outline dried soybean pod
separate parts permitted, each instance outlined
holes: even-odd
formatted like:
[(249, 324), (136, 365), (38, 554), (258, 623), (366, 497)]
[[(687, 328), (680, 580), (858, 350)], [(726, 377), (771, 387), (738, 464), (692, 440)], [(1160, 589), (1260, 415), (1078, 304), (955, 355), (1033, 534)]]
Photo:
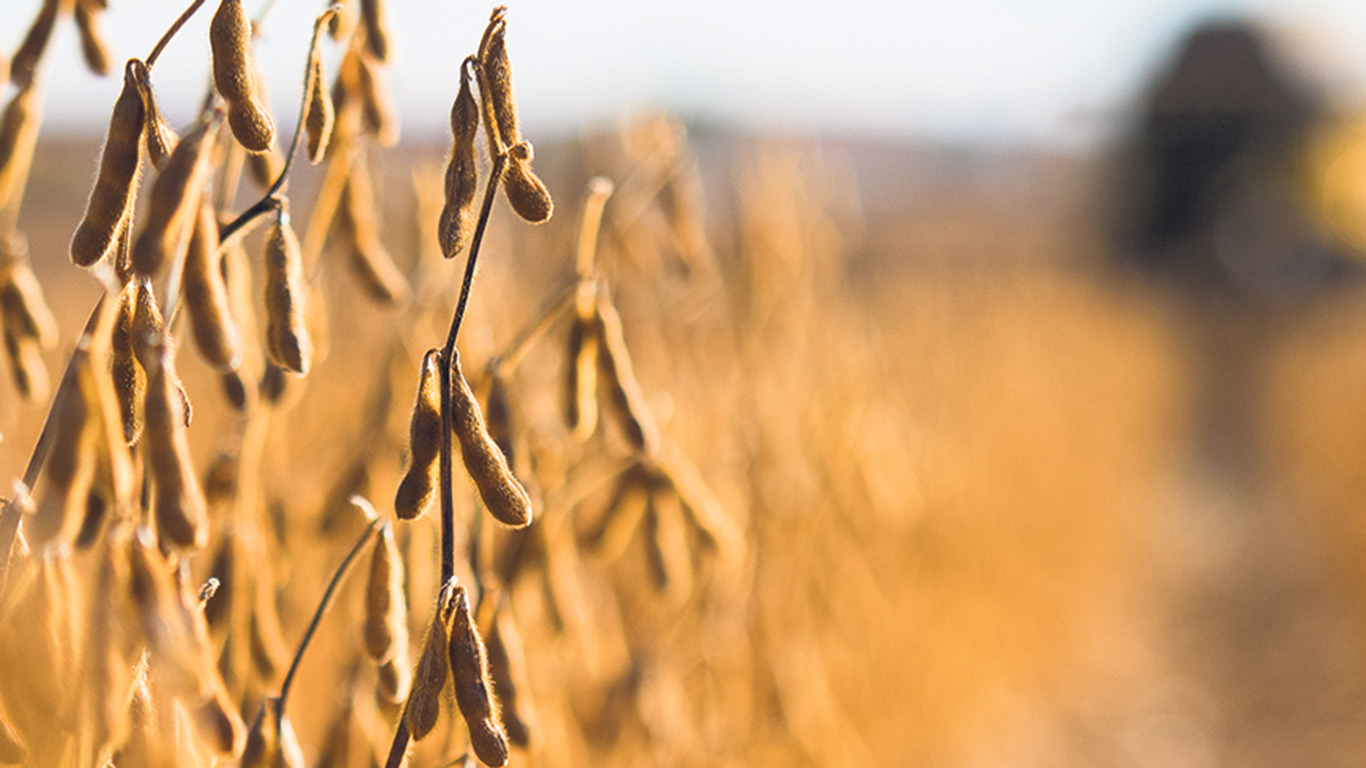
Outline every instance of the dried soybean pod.
[(17, 333), (35, 340), (43, 347), (51, 347), (56, 343), (58, 330), (55, 319), (43, 296), (41, 287), (32, 271), (28, 258), (27, 245), (17, 231), (8, 237), (0, 236), (0, 308), (3, 312), (4, 322), (15, 328)]
[(77, 229), (70, 246), (72, 262), (80, 266), (90, 266), (114, 253), (119, 242), (118, 233), (130, 224), (142, 155), (142, 138), (145, 121), (145, 105), (137, 83), (136, 60), (130, 60), (125, 67), (125, 82), (111, 115), (96, 182), (91, 192), (84, 218)]
[(688, 545), (684, 514), (677, 494), (666, 486), (658, 486), (651, 492), (643, 528), (647, 564), (655, 587), (676, 602), (684, 601), (691, 592), (693, 580), (691, 554)]
[[(323, 159), (330, 139), (335, 116), (332, 102), (324, 80), (324, 69), (320, 51), (315, 46), (311, 49), (309, 67), (309, 97), (305, 122), (309, 163), (316, 165)], [(337, 18), (335, 13), (332, 18)]]
[(468, 244), (476, 224), (475, 211), (478, 177), (475, 144), (479, 122), (479, 107), (471, 91), (469, 69), (472, 61), (468, 58), (462, 66), (460, 86), (451, 110), (450, 123), (453, 140), (451, 154), (445, 173), (445, 202), (439, 222), (439, 234), (443, 256), (453, 258)]
[(34, 78), (26, 83), (12, 98), (0, 116), (0, 210), (15, 204), (22, 194), (32, 160), (42, 116), (42, 104), (38, 80)]
[(568, 341), (565, 393), (566, 418), (576, 440), (587, 440), (596, 430), (598, 418), (597, 397), (597, 364), (599, 343), (591, 314), (586, 320), (576, 315), (571, 326)]
[(468, 727), (471, 746), (481, 761), (490, 766), (502, 766), (507, 763), (508, 755), (507, 740), (498, 718), (494, 699), (490, 688), (486, 650), (477, 630), (469, 605), (467, 593), (463, 585), (456, 585), (449, 646), (451, 675), (454, 681), (457, 704)]
[(334, 41), (338, 41), (348, 36), (352, 31), (356, 22), (356, 14), (352, 2), (335, 3), (335, 12), (330, 15), (327, 22), (327, 31), (330, 38)]
[(526, 660), (520, 636), (510, 611), (505, 606), (498, 614), (488, 640), (487, 649), (490, 677), (501, 704), (501, 719), (508, 739), (512, 744), (525, 749), (529, 747), (538, 729), (537, 718), (528, 694), (530, 690), (526, 675)]
[(48, 376), (36, 342), (32, 338), (21, 335), (7, 327), (4, 331), (4, 343), (16, 389), (25, 400), (40, 401), (46, 399), (49, 387)]
[(494, 11), (480, 48), (480, 64), (484, 74), (480, 86), (487, 86), (488, 94), (482, 94), (491, 107), (498, 134), (497, 142), (493, 136), (488, 137), (491, 154), (520, 143), (522, 139), (512, 87), (510, 63), (505, 44), (506, 22), (503, 17), (506, 8), (499, 6)]
[(404, 720), (414, 741), (420, 740), (434, 728), (439, 717), (441, 695), (449, 675), (448, 625), (453, 607), (453, 580), (442, 587), (435, 613), (430, 624), (403, 714)]
[(364, 157), (357, 156), (353, 162), (343, 190), (338, 212), (338, 224), (349, 241), (349, 262), (352, 273), (362, 284), (368, 296), (378, 302), (388, 305), (401, 304), (407, 300), (410, 290), (406, 279), (394, 264), (390, 255), (379, 238), (374, 217), (375, 202)]
[(118, 300), (118, 310), (111, 340), (111, 374), (122, 420), (124, 439), (129, 446), (137, 444), (143, 428), (142, 407), (146, 385), (146, 376), (136, 356), (134, 335), (136, 306), (139, 281), (129, 281), (120, 292)]
[(57, 413), (51, 446), (44, 470), (47, 486), (35, 513), (25, 522), (24, 532), (27, 539), (36, 549), (55, 539), (68, 539), (74, 535), (81, 521), (95, 471), (97, 437), (93, 409), (76, 383), (80, 367), (88, 365), (88, 350), (78, 348), (67, 376), (71, 386), (64, 387), (65, 392), (56, 405)]
[(423, 359), (419, 384), (410, 423), (410, 463), (395, 495), (395, 512), (400, 519), (411, 520), (421, 516), (433, 501), (438, 480), (438, 458), (441, 442), (440, 388), (438, 367), (441, 363), (440, 350), (428, 350)]
[(185, 305), (189, 312), (197, 348), (208, 363), (221, 373), (235, 370), (241, 363), (243, 350), (240, 333), (231, 316), (226, 284), (220, 267), (218, 225), (208, 200), (202, 200), (187, 254), (182, 278)]
[(533, 224), (542, 223), (548, 220), (553, 214), (553, 202), (549, 193), (545, 186), (532, 170), (531, 163), (533, 152), (531, 144), (527, 142), (520, 142), (509, 149), (508, 160), (503, 178), (503, 190), (513, 210), (523, 219)]
[(658, 429), (645, 401), (645, 397), (635, 376), (625, 341), (620, 317), (613, 306), (604, 298), (599, 300), (596, 315), (596, 328), (600, 341), (599, 372), (609, 388), (611, 405), (618, 414), (629, 442), (638, 450), (650, 455), (657, 453), (659, 440)]
[(138, 74), (137, 81), (145, 111), (145, 142), (150, 161), (156, 169), (161, 170), (172, 153), (179, 139), (175, 132), (166, 121), (160, 109), (150, 82), (150, 74), (143, 63), (138, 62)]
[(219, 122), (216, 116), (198, 124), (177, 145), (153, 183), (149, 208), (146, 220), (134, 243), (132, 251), (132, 266), (138, 275), (155, 276), (166, 262), (179, 259), (187, 249), (205, 184), (212, 171), (210, 155)]
[(163, 350), (160, 360), (149, 368), (150, 377), (145, 408), (145, 441), (147, 448), (147, 466), (156, 488), (154, 512), (162, 545), (166, 549), (198, 550), (203, 548), (208, 538), (207, 506), (192, 465), (184, 431), (182, 403), (174, 375), (169, 350)]
[(384, 62), (388, 60), (389, 50), (389, 43), (385, 10), (383, 4), (383, 0), (360, 0), (360, 10), (366, 33), (366, 46), (372, 55), (379, 61)]
[(406, 700), (412, 681), (412, 673), (409, 666), (406, 640), (399, 646), (395, 656), (379, 666), (376, 693), (379, 700), (387, 704), (397, 704)]
[(59, 10), (59, 0), (44, 0), (42, 5), (19, 48), (14, 55), (11, 63), (10, 76), (11, 83), (20, 87), (27, 87), (34, 78), (34, 73), (50, 38)]
[(264, 152), (274, 143), (275, 133), (274, 124), (260, 97), (256, 80), (256, 70), (251, 49), (251, 23), (240, 0), (223, 0), (211, 21), (210, 32), (215, 87), (229, 106), (228, 120), (233, 134), (241, 145), (251, 152)]
[(83, 2), (77, 2), (74, 13), (80, 36), (82, 50), (87, 66), (93, 73), (101, 76), (109, 73), (109, 56), (99, 24), (97, 12), (93, 7)]
[(461, 369), (457, 352), (451, 362), (451, 409), (453, 429), (460, 445), (463, 462), (478, 490), (483, 503), (493, 517), (505, 525), (516, 528), (524, 527), (531, 522), (532, 512), (530, 497), (511, 471), (503, 454), (489, 434), (479, 405)]
[(306, 763), (299, 743), (290, 721), (281, 710), (282, 703), (279, 697), (268, 697), (262, 701), (257, 716), (248, 733), (240, 762), (241, 768), (304, 768)]
[(364, 636), (366, 650), (370, 657), (381, 663), (394, 659), (399, 649), (407, 647), (406, 605), (403, 590), (403, 564), (395, 541), (392, 525), (386, 522), (381, 528), (372, 557), (366, 588)]
[(265, 258), (266, 281), (267, 349), (269, 359), (282, 369), (305, 375), (309, 369), (312, 347), (305, 321), (304, 292), (301, 251), (297, 238), (291, 226), (288, 211), (283, 207), (278, 211), (267, 239)]
[(397, 107), (393, 97), (392, 90), (384, 73), (367, 56), (357, 56), (359, 92), (361, 97), (361, 114), (363, 127), (381, 146), (390, 147), (397, 144), (400, 130)]

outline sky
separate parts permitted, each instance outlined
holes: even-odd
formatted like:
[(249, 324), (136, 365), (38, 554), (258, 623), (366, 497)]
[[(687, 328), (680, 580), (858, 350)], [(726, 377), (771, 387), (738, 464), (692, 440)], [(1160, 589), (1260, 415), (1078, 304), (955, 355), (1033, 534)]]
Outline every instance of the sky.
[[(1232, 1), (960, 0), (867, 0), (851, 6), (796, 0), (509, 0), (508, 44), (520, 107), (529, 130), (558, 133), (592, 129), (625, 115), (659, 108), (762, 130), (808, 131), (1000, 144), (1074, 144), (1098, 140), (1113, 130), (1162, 57), (1194, 22), (1211, 16), (1250, 15), (1273, 22), (1315, 75), (1355, 96), (1366, 82), (1366, 48), (1366, 4), (1358, 0)], [(433, 134), (443, 131), (461, 58), (476, 47), (491, 5), (460, 1), (387, 0), (397, 52), (392, 75), (406, 131)], [(59, 24), (46, 65), (48, 82), (47, 129), (101, 131), (120, 85), (118, 77), (95, 78), (82, 67), (74, 23)], [(312, 19), (323, 0), (276, 0), (257, 48), (276, 115), (288, 120), (295, 113)], [(177, 126), (190, 120), (208, 79), (207, 26), (218, 0), (209, 0), (161, 58), (153, 78), (165, 111)], [(185, 4), (180, 0), (110, 0), (104, 26), (116, 60), (145, 55)], [(40, 4), (39, 0), (8, 0), (0, 6), (0, 45), (12, 53)], [(340, 50), (324, 47), (326, 65), (334, 72)], [(253, 16), (266, 0), (245, 0)]]

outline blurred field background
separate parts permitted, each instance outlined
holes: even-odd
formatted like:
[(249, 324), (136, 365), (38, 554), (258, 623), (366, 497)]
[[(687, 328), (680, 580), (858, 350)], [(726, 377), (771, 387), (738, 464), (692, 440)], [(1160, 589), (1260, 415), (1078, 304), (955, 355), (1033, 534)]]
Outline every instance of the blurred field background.
[[(1343, 264), (1340, 276), (1290, 291), (1252, 289), (1236, 278), (1160, 273), (1134, 264), (1114, 235), (1139, 166), (1125, 144), (1144, 107), (1129, 107), (1110, 141), (1059, 146), (917, 140), (843, 130), (770, 130), (709, 119), (634, 115), (572, 133), (528, 131), (558, 209), (548, 225), (526, 228), (499, 201), (461, 349), (474, 362), (500, 351), (573, 276), (573, 249), (590, 177), (613, 179), (599, 255), (646, 393), (670, 450), (689, 458), (745, 541), (732, 559), (696, 556), (693, 584), (682, 595), (649, 589), (640, 541), (610, 559), (585, 544), (608, 495), (601, 488), (568, 510), (553, 503), (586, 457), (564, 452), (558, 388), (564, 374), (563, 325), (553, 326), (517, 375), (518, 410), (547, 492), (548, 518), (578, 544), (571, 617), (536, 583), (512, 588), (543, 733), (535, 748), (511, 759), (525, 765), (1243, 766), (1356, 765), (1366, 748), (1366, 522), (1366, 301), (1350, 229), (1365, 176), (1342, 171), (1365, 138), (1346, 103), (1332, 101), (1299, 144), (1288, 216)], [(417, 361), (443, 334), (448, 312), (398, 314), (365, 301), (339, 260), (322, 271), (327, 354), (271, 424), (260, 483), (272, 509), (269, 571), (284, 638), (292, 648), (327, 578), (360, 526), (322, 532), (358, 455), (369, 469), (363, 487), (387, 515), (399, 474)], [(76, 121), (44, 127), (19, 222), (63, 340), (43, 355), (54, 380), (99, 289), (66, 258), (98, 156), (100, 132)], [(372, 151), (383, 239), (402, 271), (436, 276), (422, 292), (452, 298), (460, 265), (433, 258), (430, 234), (446, 140), (419, 128), (394, 149)], [(302, 670), (293, 718), (311, 764), (341, 703), (369, 697), (373, 679), (348, 672), (360, 615), (359, 585), (350, 585)], [(196, 415), (188, 434), (199, 467), (236, 442), (239, 423), (187, 341), (178, 357)], [(23, 400), (0, 382), (0, 465), (20, 475), (47, 407)], [(435, 525), (430, 517), (404, 532), (416, 638), (435, 592)], [(695, 221), (659, 201), (660, 183), (679, 168), (696, 173)], [(461, 737), (436, 733), (411, 764), (440, 765), (459, 754)], [(321, 171), (301, 167), (290, 184), (297, 217), (305, 221)], [(387, 747), (390, 723), (369, 704), (357, 707), (365, 740)], [(1144, 84), (1159, 76), (1171, 58), (1150, 61)], [(190, 562), (205, 575), (211, 549)], [(443, 119), (449, 100), (428, 107)]]

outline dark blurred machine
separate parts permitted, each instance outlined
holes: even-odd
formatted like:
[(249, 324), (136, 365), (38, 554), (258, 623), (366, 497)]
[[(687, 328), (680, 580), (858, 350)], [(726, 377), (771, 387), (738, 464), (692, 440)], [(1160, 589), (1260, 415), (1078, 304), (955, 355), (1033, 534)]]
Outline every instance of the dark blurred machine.
[(1316, 224), (1305, 191), (1305, 147), (1328, 111), (1323, 96), (1279, 60), (1267, 36), (1248, 22), (1222, 21), (1200, 25), (1187, 36), (1147, 89), (1129, 136), (1124, 141), (1113, 187), (1117, 216), (1113, 228), (1116, 259), (1197, 294), (1219, 293), (1251, 299), (1277, 299), (1306, 296), (1344, 274), (1350, 261), (1337, 254), (1330, 238)]

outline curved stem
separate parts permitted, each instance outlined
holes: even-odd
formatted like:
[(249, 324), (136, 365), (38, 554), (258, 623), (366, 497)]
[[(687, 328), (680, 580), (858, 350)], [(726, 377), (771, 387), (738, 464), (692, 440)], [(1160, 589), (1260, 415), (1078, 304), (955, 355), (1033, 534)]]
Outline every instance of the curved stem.
[[(384, 518), (375, 517), (346, 556), (331, 579), (295, 654), (290, 667), (282, 684), (279, 696), (280, 703), (278, 711), (283, 713), (287, 697), (303, 655), (316, 631), (324, 615), (333, 602), (336, 590), (349, 571), (355, 559), (382, 522)], [(357, 501), (358, 497), (353, 497), (353, 502), (360, 506)], [(364, 507), (370, 507), (367, 501)]]
[(168, 43), (181, 28), (203, 4), (206, 0), (193, 0), (190, 5), (176, 20), (158, 41), (152, 51), (145, 60), (146, 66), (150, 70)]

